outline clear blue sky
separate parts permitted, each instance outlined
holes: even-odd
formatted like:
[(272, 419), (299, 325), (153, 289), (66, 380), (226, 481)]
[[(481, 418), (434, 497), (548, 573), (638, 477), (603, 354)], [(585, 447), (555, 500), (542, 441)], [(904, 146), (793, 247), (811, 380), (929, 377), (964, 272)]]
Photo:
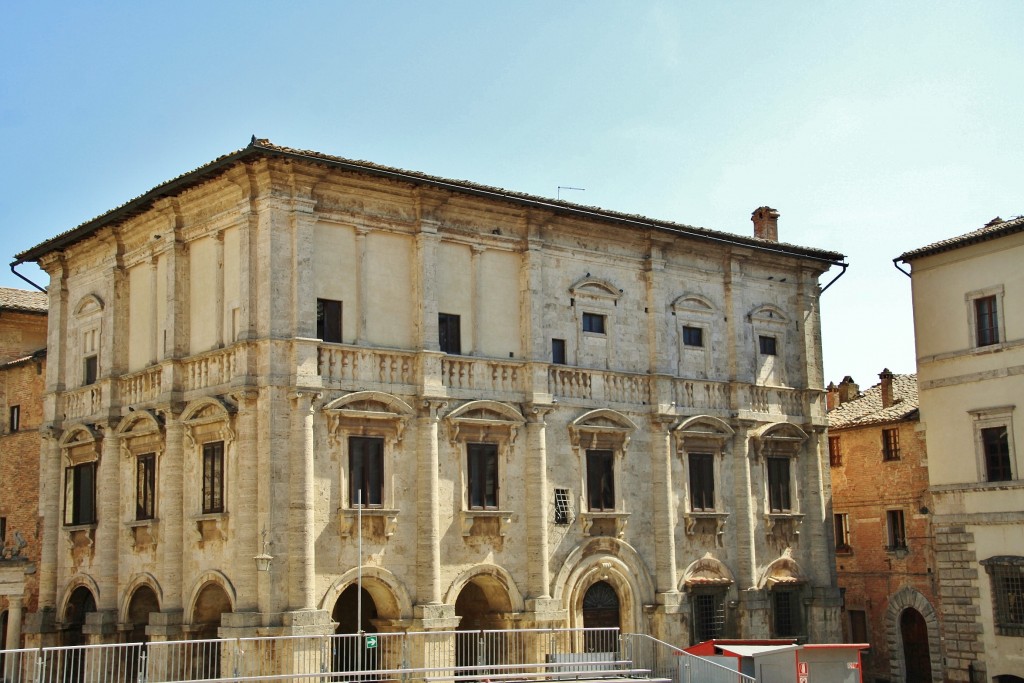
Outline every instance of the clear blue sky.
[[(822, 298), (826, 382), (850, 374), (866, 388), (886, 365), (896, 373), (915, 370), (909, 282), (890, 263), (901, 252), (1024, 212), (1024, 40), (1024, 4), (1020, 0), (865, 2), (404, 2), (265, 3), (261, 2), (6, 2), (0, 20), (0, 237), (7, 257), (67, 230), (211, 159), (246, 145), (252, 133), (279, 143), (552, 197), (560, 184), (586, 188), (563, 196), (571, 201), (749, 235), (751, 210), (765, 203), (781, 211), (781, 240), (847, 253), (851, 269)], [(27, 286), (3, 268), (0, 286)], [(27, 266), (21, 270), (45, 285), (46, 276)]]

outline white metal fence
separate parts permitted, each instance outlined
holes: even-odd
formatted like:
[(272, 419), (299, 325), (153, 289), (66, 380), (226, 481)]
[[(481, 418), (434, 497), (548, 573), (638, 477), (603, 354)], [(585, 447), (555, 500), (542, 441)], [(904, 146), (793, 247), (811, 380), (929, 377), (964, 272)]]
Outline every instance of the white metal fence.
[(328, 683), (384, 682), (417, 683), (514, 678), (526, 681), (547, 679), (586, 678), (589, 673), (607, 678), (610, 668), (635, 677), (672, 679), (673, 683), (747, 683), (754, 680), (642, 634), (619, 634), (617, 629), (529, 629), (242, 638), (56, 647), (1, 651), (3, 683), (167, 683), (185, 681), (276, 681)]

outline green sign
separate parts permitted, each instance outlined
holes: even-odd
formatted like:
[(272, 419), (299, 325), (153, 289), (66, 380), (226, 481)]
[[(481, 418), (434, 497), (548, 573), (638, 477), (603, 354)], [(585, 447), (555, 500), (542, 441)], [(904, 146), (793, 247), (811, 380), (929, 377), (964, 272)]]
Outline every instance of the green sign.
[(377, 647), (378, 643), (377, 636), (365, 636), (365, 649), (373, 649)]

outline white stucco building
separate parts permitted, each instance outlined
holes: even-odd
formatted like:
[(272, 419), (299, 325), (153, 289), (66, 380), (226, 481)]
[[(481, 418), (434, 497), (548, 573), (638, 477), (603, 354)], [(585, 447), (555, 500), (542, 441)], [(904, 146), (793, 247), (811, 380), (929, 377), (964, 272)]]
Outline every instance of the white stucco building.
[[(91, 642), (212, 635), (319, 633), (354, 629), (357, 567), (362, 566), (364, 628), (382, 631), (546, 625), (615, 625), (682, 643), (711, 636), (806, 636), (816, 641), (838, 640), (840, 607), (834, 572), (819, 326), (819, 279), (842, 255), (777, 242), (777, 212), (763, 207), (754, 214), (758, 237), (746, 237), (591, 208), (256, 141), (18, 255), (49, 272), (50, 321), (41, 494), (40, 612), (28, 624), (42, 642)], [(258, 554), (272, 555), (269, 572), (257, 570)]]
[(1024, 443), (1024, 419), (1017, 411), (1024, 401), (1024, 216), (1006, 221), (997, 219), (978, 230), (905, 253), (895, 260), (911, 266), (921, 419), (926, 438), (939, 592), (943, 611), (942, 628), (948, 680), (1018, 681), (1024, 666), (1024, 460), (1015, 444)]

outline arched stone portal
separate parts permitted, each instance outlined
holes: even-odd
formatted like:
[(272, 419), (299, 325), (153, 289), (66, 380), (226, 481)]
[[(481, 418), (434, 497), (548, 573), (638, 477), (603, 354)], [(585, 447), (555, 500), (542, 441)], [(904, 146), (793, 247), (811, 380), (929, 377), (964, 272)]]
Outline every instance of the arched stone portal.
[(148, 637), (146, 633), (146, 628), (149, 622), (150, 614), (154, 612), (159, 612), (159, 601), (154, 590), (149, 585), (142, 585), (136, 589), (132, 595), (127, 612), (127, 618), (132, 628), (127, 635), (127, 642), (139, 643), (148, 642)]
[[(618, 595), (612, 585), (603, 580), (595, 583), (589, 587), (584, 595), (582, 606), (583, 625), (584, 629), (621, 629), (620, 601)], [(614, 644), (617, 634), (600, 631), (586, 631), (584, 641), (584, 646), (587, 652), (606, 652), (615, 650)]]
[(921, 613), (912, 608), (907, 608), (900, 616), (900, 629), (903, 646), (904, 661), (906, 666), (906, 683), (930, 683), (932, 678), (928, 639), (927, 625)]
[[(87, 614), (96, 611), (96, 602), (93, 594), (86, 586), (78, 586), (71, 594), (65, 607), (63, 616), (64, 630), (61, 638), (63, 646), (79, 646), (87, 644), (83, 629)], [(84, 680), (84, 672), (85, 656), (83, 650), (73, 649), (65, 651), (63, 660), (64, 682)]]
[[(472, 631), (490, 629), (502, 629), (506, 627), (506, 614), (511, 611), (511, 603), (507, 590), (503, 584), (492, 576), (480, 575), (467, 582), (461, 589), (455, 602), (455, 615), (460, 618), (458, 631)], [(465, 666), (505, 663), (501, 660), (501, 654), (504, 650), (502, 646), (490, 647), (483, 651), (479, 650), (477, 636), (468, 634), (459, 634), (456, 643), (456, 665)]]
[[(374, 622), (379, 618), (376, 604), (370, 592), (353, 584), (347, 587), (339, 596), (332, 611), (332, 620), (337, 623), (335, 634), (352, 636), (361, 633), (377, 633), (377, 628)], [(332, 656), (332, 671), (337, 672), (376, 670), (378, 666), (378, 658), (379, 648), (366, 648), (362, 637), (344, 637), (333, 639)]]
[[(232, 613), (231, 600), (222, 586), (212, 582), (205, 585), (199, 592), (196, 598), (192, 613), (192, 629), (193, 639), (206, 641), (217, 639), (223, 613)], [(197, 645), (191, 661), (193, 676), (200, 678), (216, 678), (220, 676), (220, 643), (206, 642)]]

